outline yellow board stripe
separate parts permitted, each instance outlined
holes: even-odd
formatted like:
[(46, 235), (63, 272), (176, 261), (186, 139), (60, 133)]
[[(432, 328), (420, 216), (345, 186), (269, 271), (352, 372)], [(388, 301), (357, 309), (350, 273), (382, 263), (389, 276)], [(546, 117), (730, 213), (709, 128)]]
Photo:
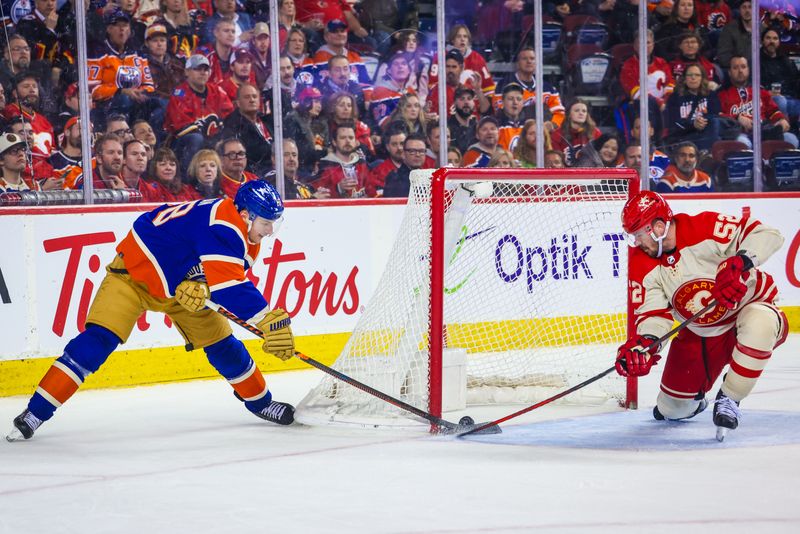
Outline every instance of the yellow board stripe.
[[(187, 352), (183, 346), (114, 352), (99, 371), (87, 377), (80, 390), (148, 385), (200, 379), (217, 379), (224, 380), (208, 362), (202, 350)], [(0, 361), (0, 397), (19, 395), (32, 395), (38, 383), (56, 359), (56, 357), (19, 360)], [(297, 337), (297, 349), (328, 365), (335, 361), (349, 337), (349, 333)], [(245, 345), (259, 367), (265, 375), (277, 372), (311, 368), (298, 359), (293, 358), (285, 362), (263, 353), (260, 340), (244, 340)]]
[[(221, 379), (200, 350), (188, 352), (181, 346), (114, 352), (99, 372), (89, 376), (81, 389), (127, 387), (201, 379)], [(535, 345), (550, 346), (609, 341), (624, 338), (624, 324), (621, 317), (584, 316), (520, 321), (508, 321), (504, 323), (502, 347), (511, 350)], [(0, 397), (16, 395), (32, 395), (38, 383), (56, 359), (52, 357), (20, 360), (0, 361)], [(448, 345), (467, 348), (471, 352), (498, 346), (497, 324), (474, 323), (447, 326)], [(297, 349), (328, 365), (333, 364), (345, 345), (351, 333), (341, 333), (297, 337)], [(283, 362), (262, 352), (260, 340), (245, 340), (245, 344), (264, 374), (310, 368), (295, 358)], [(781, 307), (788, 317), (791, 333), (800, 333), (800, 306)], [(375, 340), (382, 339), (385, 344), (397, 336), (397, 332), (371, 333)], [(575, 332), (583, 332), (579, 339)]]

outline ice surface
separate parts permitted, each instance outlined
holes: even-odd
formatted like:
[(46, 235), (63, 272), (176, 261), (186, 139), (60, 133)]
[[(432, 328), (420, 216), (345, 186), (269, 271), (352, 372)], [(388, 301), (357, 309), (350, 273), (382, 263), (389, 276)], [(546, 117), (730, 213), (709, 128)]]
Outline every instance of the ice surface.
[[(709, 410), (693, 422), (660, 424), (649, 419), (658, 384), (658, 372), (642, 380), (639, 411), (602, 413), (602, 409), (549, 405), (505, 424), (503, 434), (465, 439), (324, 428), (273, 426), (245, 412), (225, 381), (204, 381), (143, 388), (80, 392), (38, 431), (33, 441), (0, 444), (0, 533), (21, 533), (342, 532), (391, 533), (526, 532), (800, 532), (800, 510), (797, 487), (800, 474), (800, 336), (794, 335), (777, 351), (752, 395), (742, 403), (743, 421), (721, 444), (715, 441)], [(269, 377), (276, 399), (297, 402), (321, 377), (315, 370)], [(27, 400), (22, 397), (0, 399), (0, 421), (4, 433)], [(477, 421), (502, 416), (518, 407), (467, 410)], [(460, 414), (447, 414), (456, 422)]]

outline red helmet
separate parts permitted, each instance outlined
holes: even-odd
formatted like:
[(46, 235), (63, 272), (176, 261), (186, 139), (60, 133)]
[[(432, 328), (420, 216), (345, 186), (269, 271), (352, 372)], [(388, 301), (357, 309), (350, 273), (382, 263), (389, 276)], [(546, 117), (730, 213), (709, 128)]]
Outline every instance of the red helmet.
[(666, 201), (662, 196), (657, 193), (650, 191), (641, 191), (627, 201), (622, 211), (622, 225), (625, 232), (631, 234), (650, 224), (656, 219), (661, 219), (667, 222), (673, 220), (673, 213)]

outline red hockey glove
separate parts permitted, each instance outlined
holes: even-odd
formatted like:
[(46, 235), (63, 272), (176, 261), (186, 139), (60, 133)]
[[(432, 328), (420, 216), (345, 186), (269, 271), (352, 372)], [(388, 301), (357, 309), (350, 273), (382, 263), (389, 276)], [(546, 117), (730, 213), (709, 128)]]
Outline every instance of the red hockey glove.
[(741, 254), (728, 258), (719, 264), (714, 287), (711, 291), (713, 297), (722, 305), (729, 309), (735, 308), (745, 295), (747, 291), (747, 287), (744, 282), (748, 279), (750, 275), (749, 271), (753, 266), (752, 260), (746, 256)]
[(623, 376), (643, 376), (648, 374), (652, 366), (656, 364), (661, 358), (657, 353), (659, 349), (658, 343), (653, 344), (656, 338), (652, 336), (644, 336), (638, 335), (631, 338), (625, 343), (619, 347), (615, 366), (617, 373)]

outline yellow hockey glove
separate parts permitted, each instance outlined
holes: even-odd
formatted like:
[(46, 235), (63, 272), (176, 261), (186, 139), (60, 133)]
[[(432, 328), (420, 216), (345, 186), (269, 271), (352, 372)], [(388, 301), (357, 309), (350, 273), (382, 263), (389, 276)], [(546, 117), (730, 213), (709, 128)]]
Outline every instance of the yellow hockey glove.
[(292, 357), (294, 353), (294, 340), (290, 325), (291, 321), (287, 313), (283, 309), (276, 308), (268, 313), (256, 326), (262, 331), (264, 340), (262, 348), (266, 353), (271, 354), (284, 361)]
[(183, 280), (177, 287), (175, 293), (175, 298), (178, 303), (190, 312), (197, 312), (205, 308), (206, 304), (206, 300), (210, 297), (210, 290), (207, 283), (189, 280)]

